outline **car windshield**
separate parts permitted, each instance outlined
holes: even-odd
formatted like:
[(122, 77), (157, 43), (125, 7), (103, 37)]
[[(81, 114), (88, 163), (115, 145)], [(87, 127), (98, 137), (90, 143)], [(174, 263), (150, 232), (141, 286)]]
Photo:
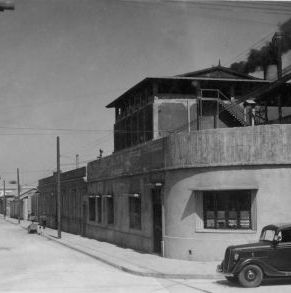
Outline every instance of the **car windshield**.
[(273, 241), (274, 239), (274, 237), (276, 233), (276, 231), (271, 229), (266, 229), (268, 230), (264, 230), (261, 235), (260, 240), (263, 241)]

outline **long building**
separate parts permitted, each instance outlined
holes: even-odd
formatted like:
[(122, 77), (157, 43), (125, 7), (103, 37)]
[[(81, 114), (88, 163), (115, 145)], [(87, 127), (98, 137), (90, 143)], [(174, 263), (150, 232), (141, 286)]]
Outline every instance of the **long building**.
[[(291, 127), (289, 123), (291, 115), (291, 93), (288, 74), (280, 80), (265, 80), (238, 73), (219, 65), (215, 67), (171, 77), (147, 78), (131, 88), (106, 107), (115, 109), (114, 140), (114, 151), (112, 155), (88, 163), (86, 182), (83, 171), (73, 170), (62, 174), (62, 215), (63, 230), (147, 252), (159, 254), (166, 257), (189, 260), (217, 260), (222, 258), (226, 245), (256, 241), (263, 226), (272, 222), (291, 222), (289, 208), (291, 201), (289, 194), (291, 187)], [(39, 180), (40, 199), (39, 206), (40, 213), (47, 216), (49, 226), (56, 227), (56, 176)]]

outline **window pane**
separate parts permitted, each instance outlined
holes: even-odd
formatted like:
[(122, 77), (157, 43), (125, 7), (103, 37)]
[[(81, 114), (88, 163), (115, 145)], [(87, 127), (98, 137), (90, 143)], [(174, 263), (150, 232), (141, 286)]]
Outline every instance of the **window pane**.
[(203, 192), (203, 200), (204, 222), (204, 227), (214, 229), (251, 229), (251, 192), (248, 190), (228, 190), (226, 191), (209, 191)]
[(129, 222), (130, 228), (137, 229), (141, 230), (141, 201), (140, 197), (129, 197)]
[(102, 197), (100, 196), (98, 197), (97, 198), (97, 219), (98, 223), (101, 223), (102, 221)]
[(205, 193), (203, 200), (204, 202), (204, 224), (205, 229), (206, 228), (215, 228), (215, 194), (214, 194), (210, 192)]
[(114, 201), (112, 196), (111, 198), (107, 198), (107, 223), (109, 224), (113, 224), (114, 222)]
[(291, 230), (282, 230), (281, 233), (282, 234), (281, 237), (282, 238), (281, 242), (291, 242)]
[(95, 197), (93, 198), (89, 198), (89, 220), (91, 221), (95, 221), (96, 217), (95, 202)]

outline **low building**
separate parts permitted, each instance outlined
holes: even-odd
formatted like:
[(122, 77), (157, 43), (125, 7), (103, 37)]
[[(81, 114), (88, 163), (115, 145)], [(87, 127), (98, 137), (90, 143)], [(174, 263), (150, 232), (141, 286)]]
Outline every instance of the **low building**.
[[(61, 216), (62, 220), (61, 225), (63, 231), (78, 234), (82, 234), (82, 211), (83, 197), (87, 194), (86, 175), (86, 168), (82, 167), (77, 169), (61, 173)], [(57, 228), (57, 180), (56, 173), (52, 176), (45, 178), (39, 180), (38, 189), (39, 193), (38, 200), (38, 217), (46, 216), (47, 220), (47, 226), (51, 228)]]
[(0, 213), (9, 217), (10, 217), (10, 203), (15, 199), (17, 192), (16, 188), (14, 187), (7, 187), (5, 190), (5, 196), (4, 193), (4, 189), (0, 189)]
[(17, 188), (14, 188), (14, 190), (15, 196), (11, 199), (10, 204), (10, 212), (9, 217), (22, 220), (26, 220), (30, 219), (30, 216), (34, 215), (34, 211), (32, 209), (32, 204), (36, 195), (37, 190), (35, 187), (29, 186), (21, 186), (20, 189), (20, 195), (18, 198), (17, 193)]
[(38, 196), (39, 192), (37, 188), (33, 187), (21, 193), (20, 198), (20, 206), (21, 204), (20, 210), (21, 214), (20, 218), (24, 220), (37, 219), (37, 206)]

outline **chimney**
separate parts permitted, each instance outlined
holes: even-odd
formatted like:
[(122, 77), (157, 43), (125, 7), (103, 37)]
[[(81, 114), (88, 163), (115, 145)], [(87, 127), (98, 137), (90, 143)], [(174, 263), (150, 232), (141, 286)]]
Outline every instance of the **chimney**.
[(277, 65), (268, 65), (266, 68), (266, 72), (264, 74), (264, 79), (269, 80), (276, 80), (277, 78)]

